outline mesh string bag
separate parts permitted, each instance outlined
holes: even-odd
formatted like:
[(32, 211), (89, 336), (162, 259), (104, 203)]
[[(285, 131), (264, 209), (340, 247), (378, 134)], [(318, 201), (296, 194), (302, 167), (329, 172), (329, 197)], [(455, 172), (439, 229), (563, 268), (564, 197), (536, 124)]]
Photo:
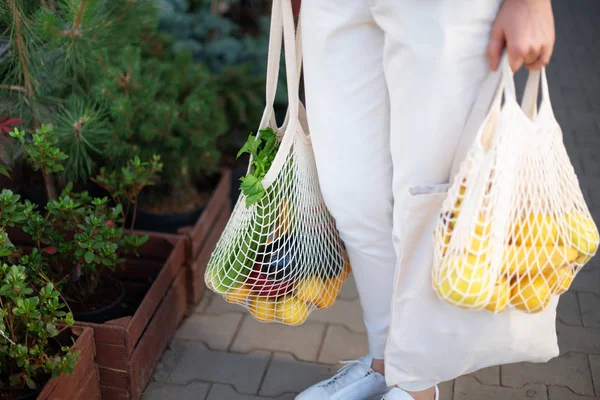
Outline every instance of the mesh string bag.
[[(302, 324), (313, 310), (329, 308), (333, 303), (350, 273), (349, 262), (333, 218), (323, 202), (304, 109), (299, 99), (299, 75), (301, 64), (300, 32), (296, 35), (290, 0), (273, 1), (268, 62), (266, 106), (257, 137), (247, 144), (251, 157), (248, 173), (262, 178), (243, 180), (242, 187), (250, 190), (252, 194), (242, 192), (210, 259), (205, 276), (206, 286), (229, 301), (244, 307), (259, 321), (298, 325)], [(277, 128), (273, 115), (273, 109), (282, 39), (282, 30), (289, 101), (287, 115), (282, 126)], [(271, 149), (273, 155), (263, 157)]]
[[(461, 308), (500, 313), (511, 307), (526, 313), (538, 313), (547, 307), (553, 296), (558, 296), (568, 290), (575, 276), (596, 253), (599, 241), (598, 230), (590, 214), (563, 142), (561, 129), (553, 115), (545, 70), (530, 72), (521, 107), (517, 102), (513, 78), (505, 55), (502, 64), (502, 82), (489, 112), (451, 185), (434, 232), (434, 265), (432, 275), (433, 287), (440, 298)], [(540, 82), (542, 89), (541, 103), (537, 111), (538, 93)]]

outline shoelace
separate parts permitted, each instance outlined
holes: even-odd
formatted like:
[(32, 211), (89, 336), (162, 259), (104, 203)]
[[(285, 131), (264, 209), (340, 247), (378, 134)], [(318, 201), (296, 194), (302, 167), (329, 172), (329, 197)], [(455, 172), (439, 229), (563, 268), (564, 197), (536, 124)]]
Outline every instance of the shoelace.
[(366, 374), (365, 376), (370, 374), (373, 371), (365, 365), (361, 360), (344, 360), (339, 363), (344, 365), (338, 370), (335, 376), (332, 377), (324, 386), (328, 387), (333, 386), (335, 390), (342, 385), (338, 382), (342, 377), (346, 376), (350, 369), (355, 365), (359, 365), (365, 368)]

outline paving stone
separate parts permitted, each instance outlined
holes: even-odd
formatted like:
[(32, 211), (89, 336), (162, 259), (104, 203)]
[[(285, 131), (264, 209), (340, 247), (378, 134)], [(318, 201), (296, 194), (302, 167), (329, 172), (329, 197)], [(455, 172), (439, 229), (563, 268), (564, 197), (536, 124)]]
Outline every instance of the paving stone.
[(167, 348), (163, 354), (157, 366), (153, 375), (152, 380), (157, 381), (167, 381), (169, 376), (179, 361), (179, 360), (185, 349), (182, 344), (176, 341), (172, 341)]
[(595, 388), (596, 394), (600, 395), (600, 355), (591, 355), (589, 356), (590, 360), (590, 365), (593, 379)]
[(350, 300), (359, 298), (358, 297), (358, 293), (355, 280), (353, 274), (351, 274), (346, 281), (338, 297), (340, 299)]
[(367, 338), (365, 334), (354, 333), (343, 327), (337, 326), (329, 326), (327, 330), (321, 351), (319, 355), (318, 362), (328, 364), (336, 364), (341, 360), (348, 360), (357, 359), (369, 353)]
[(495, 385), (500, 386), (500, 366), (495, 366), (493, 367), (485, 368), (469, 375), (474, 377), (483, 384), (490, 385)]
[(589, 328), (570, 326), (557, 322), (557, 326), (559, 346), (562, 354), (570, 352), (591, 353), (600, 353), (600, 328)]
[(337, 299), (333, 306), (325, 310), (315, 310), (309, 317), (308, 321), (313, 321), (339, 325), (343, 325), (353, 332), (360, 333), (366, 333), (360, 301), (358, 299), (350, 300)]
[(563, 324), (571, 325), (582, 326), (582, 321), (576, 292), (569, 291), (560, 296), (557, 311), (558, 317)]
[(587, 355), (576, 353), (570, 353), (553, 359), (546, 363), (541, 364), (533, 363), (519, 363), (502, 366), (501, 381), (502, 386), (506, 386), (515, 388), (520, 387), (528, 383), (551, 383), (555, 385), (567, 387), (577, 394), (590, 396), (594, 395), (594, 389)]
[(206, 314), (211, 314), (234, 313), (247, 314), (248, 312), (245, 308), (238, 304), (234, 303), (230, 303), (224, 300), (222, 296), (218, 295), (214, 295), (210, 303), (207, 307), (204, 312)]
[(584, 396), (573, 393), (572, 391), (566, 388), (558, 386), (549, 386), (548, 389), (549, 396), (549, 400), (599, 400), (600, 397), (596, 397)]
[(593, 327), (600, 328), (600, 298), (598, 294), (586, 293), (580, 293), (579, 296), (581, 306), (581, 310), (584, 326), (589, 327)]
[(225, 385), (218, 384), (214, 384), (212, 387), (206, 400), (292, 400), (295, 398), (295, 394), (289, 393), (275, 398), (273, 397), (266, 397), (253, 395), (249, 395), (241, 394), (235, 391), (232, 387)]
[(195, 380), (229, 384), (233, 386), (237, 392), (251, 394), (257, 393), (261, 381), (265, 372), (271, 354), (263, 351), (258, 351), (243, 355), (209, 350), (204, 344), (196, 342), (185, 342), (181, 344), (184, 351), (169, 378), (169, 382), (184, 384)]
[(310, 386), (325, 379), (329, 378), (337, 372), (337, 368), (333, 366), (314, 363), (301, 362), (296, 360), (292, 355), (283, 353), (275, 353), (273, 358), (268, 368), (259, 392), (260, 395), (274, 397), (289, 392), (298, 393)]
[(201, 400), (205, 399), (210, 387), (208, 383), (192, 382), (186, 385), (178, 385), (154, 382), (151, 382), (148, 386), (141, 400)]
[(298, 326), (288, 326), (278, 323), (261, 323), (250, 317), (244, 318), (244, 320), (237, 336), (231, 348), (232, 352), (245, 353), (249, 351), (258, 349), (263, 350), (286, 352), (293, 354), (298, 359), (304, 361), (317, 361), (318, 351), (322, 341), (325, 330), (325, 325), (320, 323), (308, 323)]
[(454, 394), (454, 381), (446, 381), (448, 382), (443, 382), (438, 385), (441, 400), (453, 400)]
[(528, 384), (520, 388), (509, 388), (498, 386), (493, 386), (485, 385), (479, 382), (475, 378), (468, 376), (457, 378), (454, 387), (454, 400), (508, 400), (548, 400), (546, 385), (536, 384)]
[(595, 149), (584, 148), (581, 147), (577, 150), (580, 154), (581, 159), (583, 163), (583, 170), (585, 175), (590, 176), (596, 176), (600, 175), (600, 153)]
[(203, 313), (208, 307), (214, 296), (214, 292), (211, 291), (207, 289), (203, 295), (200, 301), (194, 307), (193, 313)]
[(177, 339), (200, 341), (206, 344), (210, 349), (226, 351), (228, 349), (237, 330), (243, 315), (235, 313), (226, 313), (218, 315), (213, 315), (191, 314), (184, 322), (176, 334)]
[(584, 292), (599, 293), (600, 291), (600, 269), (589, 269), (587, 265), (577, 274), (570, 288), (576, 291)]

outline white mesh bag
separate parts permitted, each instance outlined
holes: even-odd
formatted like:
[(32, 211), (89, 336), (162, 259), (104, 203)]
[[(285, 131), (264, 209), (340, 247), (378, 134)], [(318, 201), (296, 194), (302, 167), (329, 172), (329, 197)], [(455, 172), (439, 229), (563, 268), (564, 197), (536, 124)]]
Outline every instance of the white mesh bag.
[[(518, 107), (512, 75), (507, 71), (504, 75), (504, 107), (499, 107), (503, 91), (499, 90), (492, 109), (454, 180), (442, 209), (442, 213), (435, 230), (433, 284), (439, 297), (457, 306), (470, 309), (482, 309), (497, 313), (512, 307), (527, 313), (538, 313), (548, 306), (552, 297), (563, 293), (569, 288), (574, 277), (596, 252), (599, 240), (598, 232), (587, 207), (575, 173), (563, 143), (561, 129), (553, 116), (545, 70), (530, 72), (523, 100), (523, 108)], [(537, 99), (540, 80), (542, 84), (542, 98), (538, 114)]]
[[(304, 108), (299, 99), (299, 75), (301, 64), (301, 52), (300, 33), (295, 40), (295, 27), (290, 0), (273, 1), (267, 75), (266, 106), (256, 140), (251, 138), (245, 147), (252, 154), (248, 172), (252, 179), (248, 178), (242, 183), (242, 192), (209, 262), (205, 276), (207, 286), (230, 302), (243, 306), (260, 322), (278, 322), (290, 325), (301, 325), (313, 310), (327, 308), (332, 305), (350, 271), (350, 266), (334, 221), (324, 204), (320, 189)], [(273, 108), (278, 76), (283, 30), (288, 97), (288, 111), (283, 127), (275, 126)]]

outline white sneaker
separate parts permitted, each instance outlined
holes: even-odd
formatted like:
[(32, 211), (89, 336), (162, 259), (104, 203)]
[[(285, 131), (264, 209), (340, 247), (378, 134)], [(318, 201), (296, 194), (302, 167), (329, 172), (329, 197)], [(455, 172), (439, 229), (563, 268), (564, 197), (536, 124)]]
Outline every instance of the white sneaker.
[[(380, 400), (413, 400), (415, 399), (406, 392), (399, 388), (394, 388), (386, 395)], [(435, 400), (439, 400), (439, 390), (437, 386), (435, 388)]]
[(384, 376), (381, 374), (372, 370), (371, 366), (373, 357), (367, 356), (358, 360), (342, 362), (345, 365), (340, 369), (336, 375), (331, 378), (318, 383), (310, 387), (294, 398), (297, 400), (377, 400), (388, 391)]

